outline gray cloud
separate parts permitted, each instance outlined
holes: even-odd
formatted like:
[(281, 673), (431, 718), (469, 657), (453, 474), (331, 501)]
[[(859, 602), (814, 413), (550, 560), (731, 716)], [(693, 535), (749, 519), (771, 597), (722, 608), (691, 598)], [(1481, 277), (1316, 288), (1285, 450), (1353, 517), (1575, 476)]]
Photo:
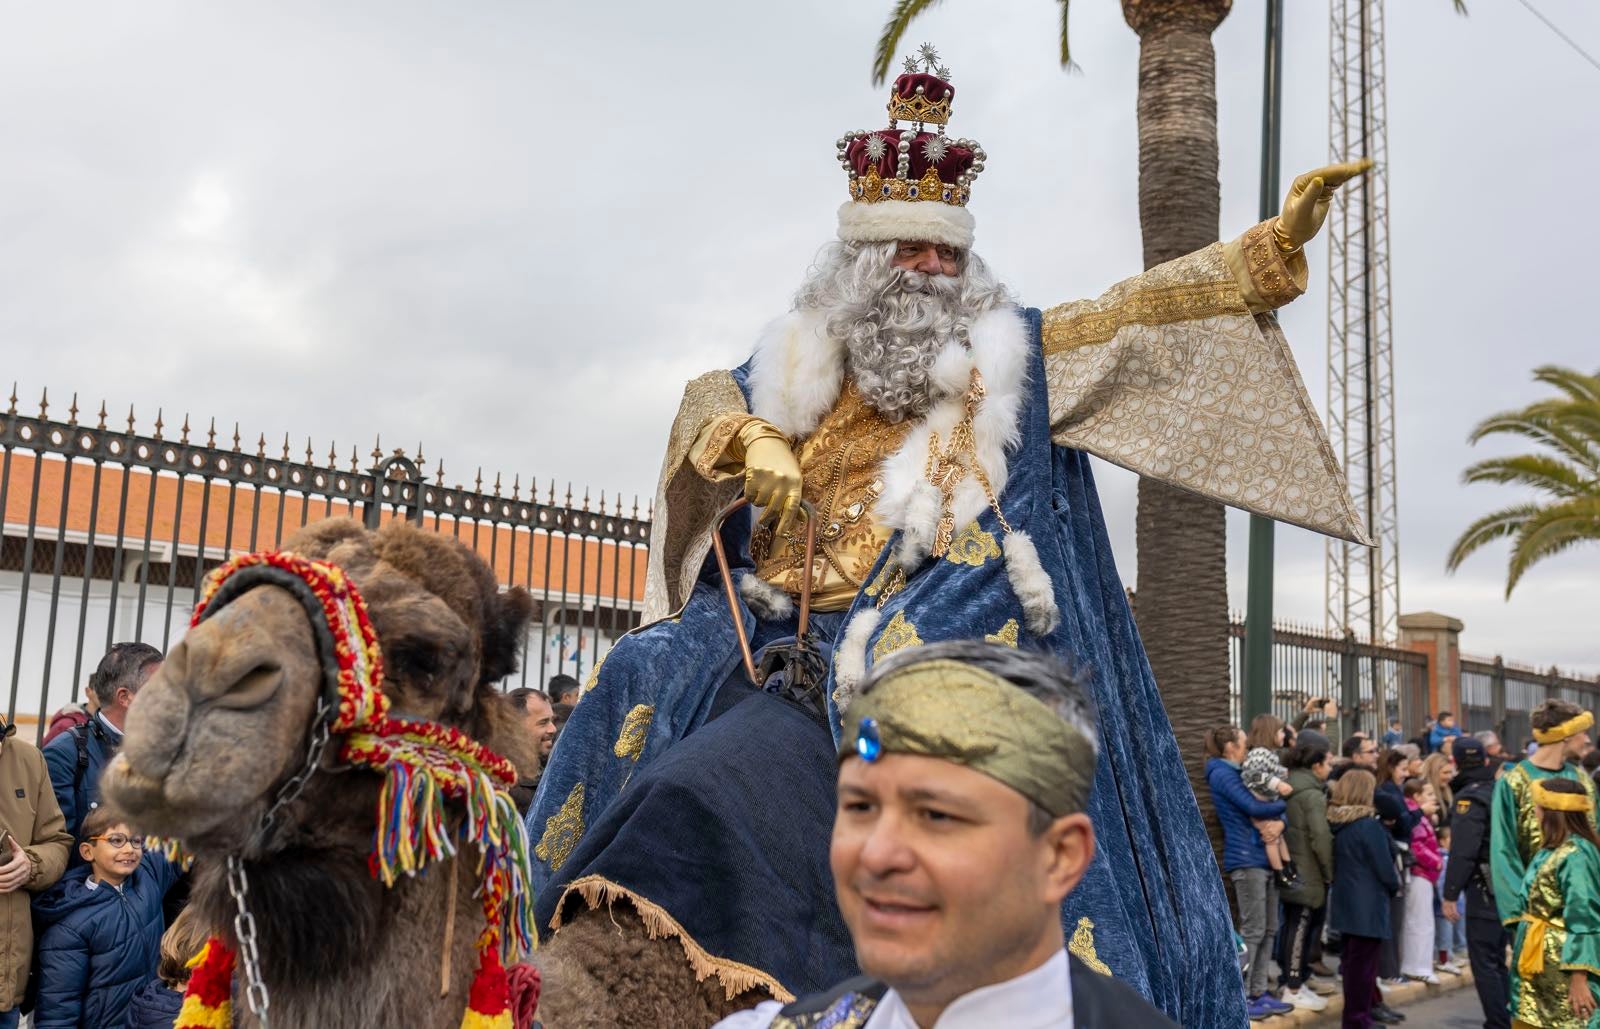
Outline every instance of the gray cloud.
[[(842, 131), (880, 123), (884, 95), (867, 81), (869, 54), (888, 3), (521, 5), (508, 3), (9, 5), (0, 12), (0, 348), (25, 392), (49, 386), (153, 413), (187, 410), (300, 446), (426, 445), (453, 481), (470, 481), (476, 468), (648, 495), (682, 381), (707, 368), (738, 363), (762, 323), (782, 311), (844, 197), (830, 144)], [(1500, 598), (1504, 554), (1483, 554), (1447, 578), (1442, 557), (1461, 525), (1508, 497), (1457, 485), (1468, 428), (1484, 414), (1537, 396), (1527, 371), (1540, 362), (1595, 365), (1585, 266), (1595, 216), (1583, 202), (1596, 148), (1595, 74), (1515, 5), (1476, 4), (1463, 20), (1443, 1), (1389, 6), (1389, 94), (1403, 606), (1462, 616), (1469, 650), (1596, 670), (1592, 592), (1600, 562), (1592, 548), (1532, 573), (1509, 605)], [(956, 131), (982, 140), (992, 159), (974, 200), (980, 251), (1037, 306), (1096, 292), (1139, 267), (1134, 113), (1137, 43), (1113, 4), (1073, 5), (1078, 75), (1054, 65), (1056, 6), (1028, 0), (942, 5), (915, 32), (940, 43), (959, 89)], [(1226, 234), (1256, 218), (1261, 0), (1241, 0), (1217, 36)], [(1327, 22), (1321, 8), (1290, 5), (1284, 167), (1318, 165), (1327, 153)], [(1322, 543), (1314, 535), (1279, 529), (1278, 612), (1320, 622)], [(1283, 317), (1314, 398), (1324, 401), (1326, 283), (1318, 249), (1312, 292)], [(1104, 502), (1125, 576), (1133, 578), (1132, 477), (1102, 465)], [(1600, 45), (1600, 13), (1574, 0), (1544, 4), (1578, 38)], [(1244, 603), (1243, 517), (1230, 515), (1232, 599)]]

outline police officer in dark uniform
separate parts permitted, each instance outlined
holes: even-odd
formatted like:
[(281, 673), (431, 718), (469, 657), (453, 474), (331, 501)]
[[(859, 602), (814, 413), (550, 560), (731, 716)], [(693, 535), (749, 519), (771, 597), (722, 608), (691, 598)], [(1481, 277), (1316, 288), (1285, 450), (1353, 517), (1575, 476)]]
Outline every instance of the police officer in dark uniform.
[(1508, 931), (1499, 921), (1489, 868), (1491, 805), (1496, 770), (1488, 760), (1482, 743), (1469, 735), (1456, 738), (1453, 753), (1459, 771), (1450, 785), (1455, 800), (1451, 821), (1452, 847), (1442, 891), (1445, 917), (1454, 922), (1463, 916), (1458, 905), (1462, 894), (1466, 893), (1465, 912), (1470, 962), (1487, 1029), (1510, 1029), (1509, 988), (1505, 954), (1510, 940)]

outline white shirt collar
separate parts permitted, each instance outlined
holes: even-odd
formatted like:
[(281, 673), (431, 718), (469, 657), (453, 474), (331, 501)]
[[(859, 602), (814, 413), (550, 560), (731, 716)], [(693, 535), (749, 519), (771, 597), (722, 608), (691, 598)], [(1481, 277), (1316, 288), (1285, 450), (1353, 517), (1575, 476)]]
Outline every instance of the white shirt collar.
[[(958, 998), (945, 1009), (931, 1029), (994, 1029), (1000, 1025), (1011, 1029), (1072, 1029), (1074, 1024), (1069, 961), (1066, 950), (1062, 949), (1037, 968), (1009, 980), (979, 988)], [(879, 1004), (863, 1029), (919, 1029), (896, 991), (890, 989)]]
[(120, 739), (124, 734), (123, 730), (118, 728), (106, 718), (102, 712), (96, 712), (95, 716), (105, 728), (111, 732), (115, 738)]

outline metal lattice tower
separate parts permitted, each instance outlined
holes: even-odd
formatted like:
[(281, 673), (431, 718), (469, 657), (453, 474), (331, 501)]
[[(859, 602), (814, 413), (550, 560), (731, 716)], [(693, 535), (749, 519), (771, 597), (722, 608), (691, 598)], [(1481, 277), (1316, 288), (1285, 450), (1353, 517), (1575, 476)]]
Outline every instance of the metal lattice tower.
[(1375, 550), (1330, 539), (1326, 545), (1326, 621), (1329, 629), (1383, 641), (1396, 637), (1399, 606), (1399, 573), (1388, 211), (1386, 81), (1383, 0), (1331, 0), (1330, 136), (1333, 158), (1342, 162), (1370, 156), (1376, 167), (1340, 189), (1329, 216), (1328, 426), (1331, 445), (1343, 464), (1356, 507), (1377, 545)]

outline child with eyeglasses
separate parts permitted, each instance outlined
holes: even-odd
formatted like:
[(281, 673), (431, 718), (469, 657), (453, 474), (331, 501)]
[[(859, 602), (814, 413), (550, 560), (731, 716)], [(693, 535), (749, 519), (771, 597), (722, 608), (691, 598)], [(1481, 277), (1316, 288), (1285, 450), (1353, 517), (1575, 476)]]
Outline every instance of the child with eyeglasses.
[(160, 853), (145, 852), (141, 838), (99, 806), (84, 818), (78, 850), (88, 864), (67, 872), (56, 885), (33, 901), (39, 935), (39, 987), (34, 1019), (35, 1029), (96, 1029), (123, 1025), (134, 996), (157, 972), (163, 928), (162, 901), (178, 872)]

